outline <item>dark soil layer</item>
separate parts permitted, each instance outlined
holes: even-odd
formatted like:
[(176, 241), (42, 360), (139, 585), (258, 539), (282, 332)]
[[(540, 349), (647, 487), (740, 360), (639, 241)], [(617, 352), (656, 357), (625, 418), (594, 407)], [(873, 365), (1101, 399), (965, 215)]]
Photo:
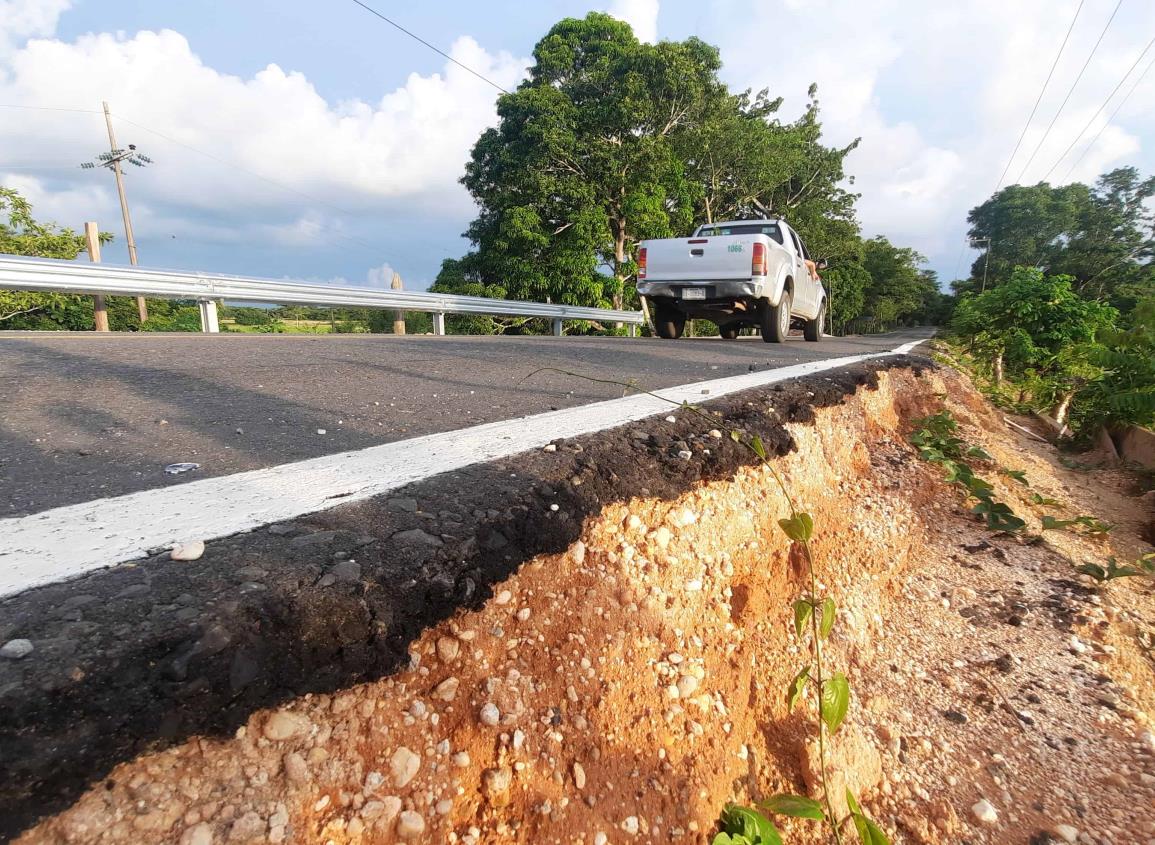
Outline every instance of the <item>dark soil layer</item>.
[[(254, 711), (312, 692), (330, 692), (390, 674), (408, 660), (407, 646), (420, 631), (463, 607), (480, 606), (496, 583), (536, 555), (561, 552), (578, 538), (583, 521), (610, 503), (640, 495), (674, 499), (701, 480), (727, 479), (753, 458), (732, 440), (709, 437), (710, 422), (674, 408), (676, 423), (657, 417), (623, 428), (558, 443), (556, 451), (528, 453), (417, 483), (390, 495), (209, 543), (198, 562), (172, 562), (166, 554), (24, 593), (0, 603), (0, 642), (17, 636), (33, 641), (36, 650), (21, 661), (0, 661), (0, 835), (10, 839), (41, 817), (57, 812), (127, 758), (194, 736), (232, 733)], [(862, 385), (874, 388), (879, 369), (931, 366), (926, 358), (898, 356), (720, 400), (709, 407), (725, 416), (725, 426), (758, 434), (775, 455), (795, 448), (784, 423), (813, 421), (813, 409), (838, 404)]]

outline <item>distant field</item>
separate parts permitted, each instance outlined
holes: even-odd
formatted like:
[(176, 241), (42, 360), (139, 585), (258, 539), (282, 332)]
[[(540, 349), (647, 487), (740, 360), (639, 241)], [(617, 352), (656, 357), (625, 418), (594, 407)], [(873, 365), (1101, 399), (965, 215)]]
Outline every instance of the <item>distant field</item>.
[[(333, 325), (329, 321), (313, 320), (287, 320), (279, 321), (271, 326), (261, 326), (239, 325), (234, 320), (222, 319), (220, 323), (222, 329), (229, 332), (258, 334), (269, 333), (300, 334), (327, 334), (334, 333)], [(368, 325), (363, 321), (337, 321), (346, 325), (351, 325), (364, 332), (368, 332)], [(277, 331), (269, 331), (273, 327)]]

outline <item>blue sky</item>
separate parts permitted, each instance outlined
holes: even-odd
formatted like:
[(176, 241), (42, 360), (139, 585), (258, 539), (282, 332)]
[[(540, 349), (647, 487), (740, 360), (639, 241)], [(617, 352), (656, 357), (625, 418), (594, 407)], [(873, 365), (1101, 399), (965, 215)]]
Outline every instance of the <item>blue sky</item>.
[[(128, 174), (142, 264), (379, 285), (396, 269), (413, 288), (429, 284), (442, 260), (466, 251), (461, 235), (474, 213), (458, 180), (473, 139), (494, 120), (493, 90), (347, 0), (160, 3), (141, 0), (0, 0), (0, 104), (93, 109), (109, 99), (121, 144), (136, 143), (156, 160), (155, 166)], [(376, 8), (507, 87), (515, 86), (535, 42), (559, 18), (602, 8), (630, 22), (644, 39), (699, 36), (721, 47), (725, 79), (734, 87), (766, 87), (786, 98), (787, 116), (801, 108), (808, 83), (818, 81), (828, 140), (842, 144), (861, 134), (863, 146), (850, 157), (864, 230), (919, 249), (945, 280), (964, 270), (971, 253), (961, 249), (966, 211), (991, 193), (1078, 3), (1073, 0), (986, 0), (930, 5), (914, 0), (740, 0), (477, 3), (400, 4), (377, 0)], [(75, 228), (91, 218), (118, 235), (105, 260), (126, 261), (111, 175), (74, 168), (106, 145), (99, 114), (0, 109), (0, 182), (24, 191), (43, 215)], [(1038, 181), (1093, 114), (1155, 32), (1155, 3), (1127, 0), (1024, 181)], [(1109, 126), (1106, 121), (1137, 71), (1085, 136), (1105, 130), (1069, 178), (1082, 179), (1124, 163), (1155, 171), (1150, 141), (1155, 123), (1155, 73), (1149, 74)], [(1090, 50), (1117, 0), (1086, 0), (1066, 51), (1009, 179), (1013, 182)], [(1062, 181), (1082, 146), (1055, 168), (1050, 181)]]

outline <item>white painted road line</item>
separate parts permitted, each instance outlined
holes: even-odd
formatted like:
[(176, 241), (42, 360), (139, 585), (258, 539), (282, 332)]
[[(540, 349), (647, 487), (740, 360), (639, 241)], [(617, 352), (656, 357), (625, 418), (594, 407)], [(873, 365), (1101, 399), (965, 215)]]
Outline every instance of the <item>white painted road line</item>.
[[(428, 477), (538, 449), (559, 438), (570, 438), (609, 429), (672, 410), (669, 402), (649, 395), (634, 395), (563, 410), (492, 423), (180, 485), (62, 507), (22, 517), (0, 520), (0, 597), (148, 555), (149, 549), (168, 548), (178, 542), (218, 538), (376, 496)], [(657, 395), (675, 403), (709, 401), (734, 393), (912, 350), (922, 339), (887, 352), (848, 356), (658, 390)]]

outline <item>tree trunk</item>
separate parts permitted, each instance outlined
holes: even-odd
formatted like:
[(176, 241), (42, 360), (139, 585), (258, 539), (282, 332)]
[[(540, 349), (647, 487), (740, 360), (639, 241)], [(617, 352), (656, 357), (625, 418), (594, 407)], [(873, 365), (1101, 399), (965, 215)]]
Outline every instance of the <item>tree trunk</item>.
[(993, 363), (995, 384), (1001, 384), (1004, 377), (1004, 366), (1003, 353), (1001, 350), (996, 356)]
[[(614, 276), (616, 281), (613, 305), (616, 310), (622, 310), (624, 303), (624, 289), (626, 281), (626, 275), (624, 271), (624, 266), (627, 260), (626, 251), (626, 222), (624, 218), (619, 218), (613, 221), (613, 229), (615, 237), (615, 249)], [(622, 324), (618, 323), (614, 326), (619, 329)]]
[(1070, 405), (1073, 399), (1074, 393), (1070, 392), (1062, 394), (1059, 401), (1052, 410), (1052, 416), (1061, 427), (1065, 426), (1067, 421)]

